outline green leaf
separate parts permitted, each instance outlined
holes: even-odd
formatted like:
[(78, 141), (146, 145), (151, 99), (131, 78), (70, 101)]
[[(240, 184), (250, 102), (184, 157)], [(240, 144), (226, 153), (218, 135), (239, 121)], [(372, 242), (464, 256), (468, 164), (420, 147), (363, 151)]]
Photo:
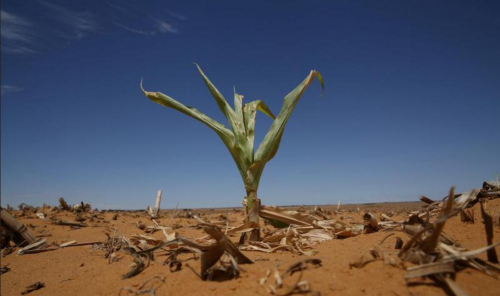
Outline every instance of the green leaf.
[(251, 160), (254, 156), (248, 154), (248, 145), (244, 126), (243, 121), (231, 107), (227, 102), (223, 96), (217, 89), (204, 73), (199, 65), (195, 64), (199, 72), (213, 97), (217, 103), (219, 108), (226, 118), (233, 132), (236, 139), (236, 149), (240, 149), (242, 152), (240, 156), (238, 161), (243, 161), (236, 164), (241, 167), (245, 170), (251, 165)]
[(203, 123), (209, 127), (216, 132), (228, 148), (234, 147), (235, 143), (235, 138), (233, 133), (222, 124), (214, 120), (198, 110), (194, 108), (186, 106), (172, 98), (160, 92), (151, 92), (145, 91), (142, 85), (142, 80), (141, 83), (141, 88), (146, 97), (147, 97), (152, 101), (158, 104), (174, 109), (191, 117)]
[[(244, 122), (243, 109), (242, 102), (244, 98), (243, 96), (236, 93), (236, 90), (234, 90), (234, 104), (235, 112), (237, 119), (237, 121), (242, 123)], [(244, 129), (243, 130), (246, 135), (246, 133), (245, 127), (243, 124)]]
[(223, 96), (218, 90), (211, 82), (208, 78), (204, 73), (201, 68), (198, 64), (194, 63), (196, 66), (199, 73), (202, 77), (209, 90), (216, 102), (219, 108), (224, 115), (229, 121), (230, 116), (234, 116), (234, 111), (231, 107), (227, 102)]
[(282, 109), (272, 124), (269, 131), (255, 153), (253, 163), (247, 171), (246, 182), (253, 187), (252, 190), (257, 190), (261, 175), (266, 163), (274, 157), (278, 150), (281, 139), (287, 122), (300, 98), (309, 85), (311, 84), (315, 77), (318, 79), (323, 89), (324, 89), (323, 79), (319, 72), (312, 70), (302, 83), (301, 83), (284, 98)]
[(254, 147), (255, 131), (256, 113), (257, 109), (267, 115), (273, 119), (275, 119), (274, 115), (263, 101), (257, 100), (248, 103), (244, 105), (243, 110), (244, 123), (248, 142), (247, 150), (251, 151), (252, 157), (251, 161), (253, 164), (254, 158)]

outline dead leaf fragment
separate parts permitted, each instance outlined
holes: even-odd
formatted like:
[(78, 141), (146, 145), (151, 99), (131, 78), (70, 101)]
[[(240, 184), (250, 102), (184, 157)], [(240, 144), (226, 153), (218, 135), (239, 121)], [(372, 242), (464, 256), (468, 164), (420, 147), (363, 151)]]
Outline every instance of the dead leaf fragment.
[(40, 289), (45, 287), (45, 284), (42, 282), (37, 282), (35, 283), (30, 285), (26, 287), (26, 289), (22, 292), (20, 293), (23, 295), (27, 294)]

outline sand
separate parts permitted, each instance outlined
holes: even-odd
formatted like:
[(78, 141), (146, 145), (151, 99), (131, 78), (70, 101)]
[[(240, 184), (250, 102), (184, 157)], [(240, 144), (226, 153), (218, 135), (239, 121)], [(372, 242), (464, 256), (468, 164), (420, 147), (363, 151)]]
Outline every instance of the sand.
[[(122, 288), (129, 287), (135, 290), (146, 281), (157, 276), (165, 278), (165, 282), (155, 291), (157, 295), (271, 295), (259, 282), (260, 279), (277, 266), (280, 271), (285, 270), (289, 265), (305, 258), (305, 256), (284, 251), (271, 254), (249, 251), (242, 252), (256, 263), (241, 266), (244, 270), (239, 278), (223, 282), (204, 282), (186, 264), (199, 273), (200, 260), (189, 260), (194, 256), (189, 254), (179, 256), (183, 263), (181, 271), (171, 272), (163, 263), (167, 257), (158, 256), (140, 275), (123, 280), (121, 276), (131, 269), (132, 257), (123, 252), (118, 252), (120, 260), (110, 264), (104, 257), (104, 251), (87, 246), (60, 249), (55, 251), (24, 255), (11, 254), (1, 259), (1, 266), (7, 265), (12, 269), (1, 276), (1, 295), (18, 295), (29, 285), (39, 281), (45, 283), (45, 287), (28, 295), (118, 295)], [(408, 236), (400, 231), (381, 231), (340, 240), (336, 239), (318, 244), (313, 248), (318, 252), (314, 257), (322, 260), (322, 267), (304, 270), (303, 280), (307, 280), (313, 290), (325, 295), (446, 295), (445, 290), (430, 280), (418, 279), (409, 283), (404, 279), (405, 271), (400, 268), (384, 265), (382, 261), (373, 262), (360, 269), (349, 267), (349, 263), (357, 259), (362, 253), (381, 242), (388, 234), (393, 233), (382, 245), (393, 250), (397, 236), (407, 242)], [(131, 212), (121, 212), (116, 220), (112, 220), (114, 213), (104, 213), (105, 221), (86, 221), (89, 227), (72, 230), (67, 226), (54, 225), (37, 218), (18, 217), (35, 235), (50, 233), (46, 238), (48, 243), (61, 243), (74, 240), (80, 242), (107, 241), (106, 232), (127, 236), (145, 233), (136, 227), (136, 222), (140, 220), (147, 225), (154, 225), (143, 213)], [(445, 232), (468, 249), (475, 249), (486, 245), (485, 233), (478, 205), (473, 207), (475, 214), (475, 224), (461, 223), (458, 216), (452, 218), (446, 223)], [(500, 281), (469, 268), (458, 273), (456, 281), (462, 289), (471, 295), (499, 295)], [(169, 226), (176, 224), (183, 226), (175, 231), (187, 237), (200, 237), (205, 235), (202, 230), (193, 228), (197, 224), (195, 220), (186, 218), (172, 218), (172, 212), (162, 212), (164, 217), (159, 219), (162, 225)], [(362, 213), (367, 209), (378, 214), (392, 210), (402, 212), (394, 216), (395, 220), (406, 218), (406, 210), (421, 209), (423, 204), (415, 203), (359, 205)], [(243, 213), (228, 209), (212, 211), (205, 210), (203, 218), (217, 217), (221, 213), (226, 213), (231, 226), (237, 226), (244, 218)], [(359, 206), (343, 207), (344, 212), (333, 218), (362, 223), (362, 215), (355, 211), (347, 212)], [(493, 213), (500, 211), (500, 199), (488, 201), (488, 210)], [(63, 212), (56, 215), (60, 219), (74, 220), (75, 214)], [(500, 228), (496, 225), (494, 231), (494, 242), (500, 241)], [(159, 239), (164, 239), (160, 231), (149, 235)], [(237, 243), (238, 237), (234, 236), (230, 239)], [(486, 259), (486, 255), (481, 253), (480, 258)], [(121, 295), (132, 295), (122, 291)]]

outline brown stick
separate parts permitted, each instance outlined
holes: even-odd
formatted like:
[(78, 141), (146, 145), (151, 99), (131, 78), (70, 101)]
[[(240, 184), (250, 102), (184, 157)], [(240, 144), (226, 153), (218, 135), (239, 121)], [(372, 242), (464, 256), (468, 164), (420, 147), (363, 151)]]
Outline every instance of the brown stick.
[(421, 196), (420, 199), (421, 201), (425, 203), (430, 204), (434, 203), (434, 201), (425, 196)]
[(401, 249), (403, 245), (403, 240), (399, 237), (398, 236), (396, 241), (395, 248), (396, 249)]
[(86, 227), (87, 227), (87, 225), (83, 223), (69, 221), (63, 220), (57, 220), (50, 222), (55, 225), (69, 226)]
[[(486, 212), (483, 205), (483, 202), (481, 202), (480, 205), (481, 212), (485, 227), (487, 241), (487, 245), (492, 245), (493, 243), (493, 222), (491, 216), (487, 213)], [(487, 250), (487, 255), (488, 261), (492, 262), (493, 263), (499, 263), (495, 248), (490, 248), (492, 249)]]

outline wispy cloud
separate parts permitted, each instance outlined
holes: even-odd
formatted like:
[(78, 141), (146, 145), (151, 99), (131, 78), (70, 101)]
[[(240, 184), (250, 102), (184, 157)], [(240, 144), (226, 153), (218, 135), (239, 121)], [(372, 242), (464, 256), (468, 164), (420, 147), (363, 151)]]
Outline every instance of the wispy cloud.
[[(63, 39), (69, 43), (73, 40), (80, 40), (93, 33), (103, 33), (99, 30), (105, 30), (110, 26), (115, 26), (134, 34), (144, 36), (156, 36), (166, 34), (179, 34), (178, 22), (182, 22), (188, 18), (186, 16), (161, 7), (147, 8), (130, 4), (107, 2), (106, 16), (98, 10), (92, 12), (79, 10), (67, 2), (56, 2), (52, 0), (36, 0), (41, 6), (41, 21), (37, 17), (38, 23), (13, 13), (1, 10), (1, 49), (4, 54), (32, 54), (38, 52), (44, 48), (56, 45)], [(162, 17), (154, 14), (163, 13)], [(52, 22), (42, 22), (47, 20), (48, 18)]]
[(152, 18), (155, 23), (157, 30), (162, 33), (171, 33), (175, 34), (178, 33), (179, 30), (172, 25), (164, 21), (158, 19)]
[(1, 48), (1, 49), (3, 53), (12, 54), (32, 54), (37, 52), (33, 49), (28, 47), (17, 45), (10, 45), (2, 43)]
[(95, 22), (94, 15), (88, 11), (80, 12), (74, 11), (50, 2), (39, 0), (39, 4), (40, 3), (54, 12), (55, 12), (54, 18), (58, 21), (66, 25), (67, 29), (64, 31), (59, 31), (58, 36), (65, 39), (69, 39), (78, 40), (84, 38), (88, 33), (93, 32), (97, 30), (97, 23)]
[(16, 92), (24, 91), (23, 90), (23, 88), (18, 87), (10, 85), (1, 85), (1, 95), (3, 95), (7, 93)]
[(183, 21), (187, 19), (187, 17), (181, 14), (174, 12), (170, 10), (165, 9), (166, 12), (173, 17)]
[(155, 32), (151, 31), (152, 32), (148, 32), (132, 28), (125, 25), (117, 22), (113, 22), (113, 24), (126, 30), (133, 33), (137, 34), (150, 36), (155, 35)]
[(10, 13), (8, 13), (2, 10), (0, 15), (1, 23), (1, 39), (2, 43), (1, 48), (4, 53), (13, 54), (28, 54), (37, 52), (31, 47), (34, 45), (34, 40), (32, 30), (32, 25), (29, 21), (25, 19)]
[[(187, 19), (187, 16), (163, 8), (156, 5), (154, 8), (145, 9), (144, 6), (137, 6), (131, 3), (125, 4), (120, 2), (116, 3), (111, 2), (107, 2), (107, 5), (120, 15), (119, 21), (118, 17), (114, 18), (113, 24), (126, 30), (138, 34), (148, 36), (157, 35), (154, 33), (168, 33), (175, 34), (179, 33), (179, 30), (175, 23), (165, 21), (164, 18), (154, 17), (154, 15), (159, 12), (166, 12), (170, 17), (170, 19), (175, 19), (183, 21)], [(135, 28), (140, 24), (144, 26), (145, 22), (154, 28), (147, 30), (141, 30)], [(133, 21), (134, 25), (130, 25)], [(151, 13), (155, 12), (155, 14)]]

